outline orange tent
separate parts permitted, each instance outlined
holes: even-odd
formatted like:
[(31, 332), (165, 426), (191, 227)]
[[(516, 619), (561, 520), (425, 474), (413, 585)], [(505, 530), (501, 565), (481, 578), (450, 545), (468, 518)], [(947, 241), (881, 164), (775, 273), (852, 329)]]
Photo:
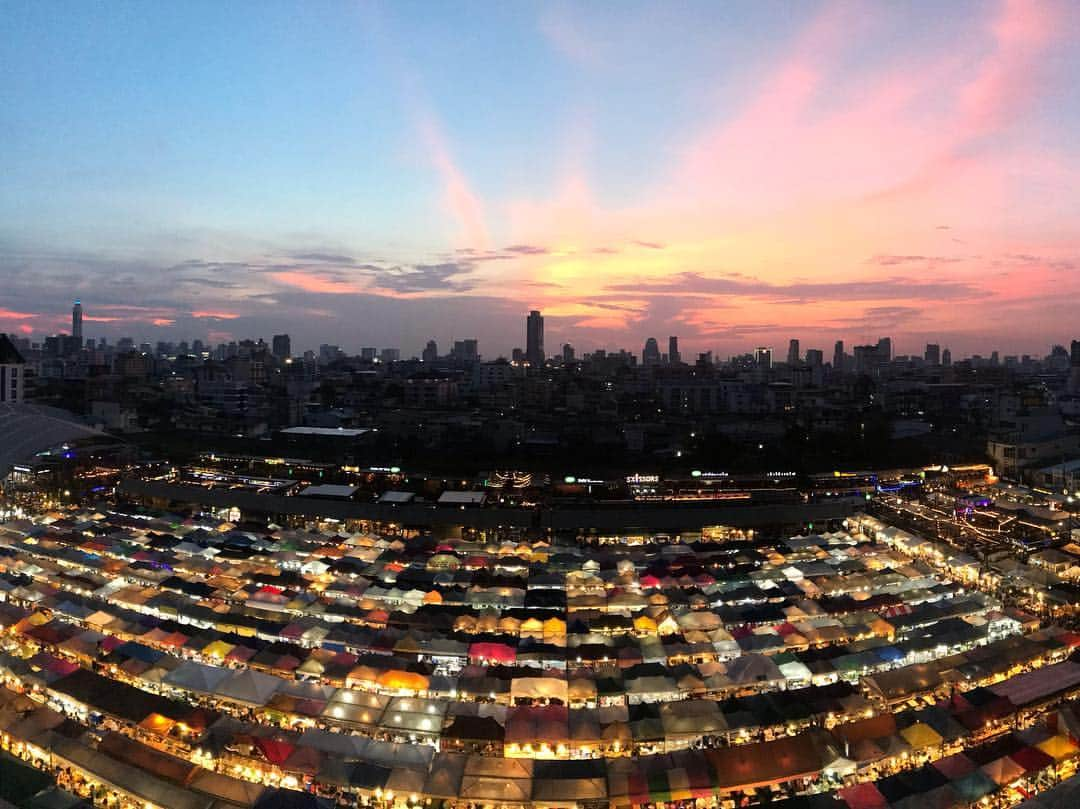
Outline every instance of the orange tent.
[(382, 672), (376, 680), (377, 684), (383, 688), (418, 692), (427, 690), (429, 685), (429, 679), (421, 674), (400, 670), (393, 669)]

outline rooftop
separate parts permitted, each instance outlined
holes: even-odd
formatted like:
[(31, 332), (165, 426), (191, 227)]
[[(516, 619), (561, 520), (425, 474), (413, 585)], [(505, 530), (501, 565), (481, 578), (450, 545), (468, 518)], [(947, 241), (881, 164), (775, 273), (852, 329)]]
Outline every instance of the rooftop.
[(0, 332), (0, 364), (24, 364), (25, 361), (19, 352), (6, 334)]

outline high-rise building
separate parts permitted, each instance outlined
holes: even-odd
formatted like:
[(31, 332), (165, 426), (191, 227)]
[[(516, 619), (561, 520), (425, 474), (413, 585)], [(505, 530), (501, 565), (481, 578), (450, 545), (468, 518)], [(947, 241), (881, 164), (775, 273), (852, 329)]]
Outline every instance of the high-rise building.
[[(319, 348), (319, 362), (323, 364), (329, 364), (343, 358), (344, 354), (338, 345), (328, 344), (321, 344)], [(225, 352), (226, 356), (231, 356), (235, 355), (235, 343), (230, 343)]]
[(654, 366), (661, 364), (661, 356), (657, 340), (652, 337), (647, 339), (642, 352), (642, 362), (644, 366)]
[(880, 340), (876, 345), (853, 346), (853, 369), (856, 374), (870, 374), (878, 370), (886, 361)]
[(471, 339), (458, 340), (454, 342), (451, 352), (451, 357), (455, 360), (461, 362), (467, 361), (472, 362), (479, 360), (478, 346), (478, 342), (476, 338), (469, 338)]
[(546, 356), (544, 349), (544, 320), (540, 311), (533, 309), (527, 317), (526, 330), (526, 342), (525, 359), (534, 367), (542, 367)]
[(1070, 363), (1069, 374), (1067, 384), (1067, 391), (1073, 395), (1080, 394), (1080, 340), (1072, 340), (1070, 348)]
[(291, 340), (289, 334), (279, 334), (272, 337), (272, 354), (277, 358), (282, 360), (291, 358)]
[(377, 358), (378, 352), (377, 347), (361, 347), (360, 359), (363, 361), (373, 362)]
[(75, 300), (72, 310), (72, 336), (74, 344), (81, 349), (83, 343), (83, 314), (81, 300)]
[(845, 364), (844, 360), (845, 356), (844, 349), (844, 344), (842, 340), (837, 340), (834, 345), (834, 350), (832, 366), (834, 371), (843, 373)]
[(800, 359), (800, 343), (798, 339), (791, 339), (789, 342), (789, 346), (787, 356), (787, 365), (795, 365), (799, 363)]
[(400, 361), (400, 349), (396, 348), (383, 348), (380, 352), (379, 359), (381, 363), (387, 364)]
[(819, 368), (823, 365), (824, 359), (824, 355), (822, 349), (807, 349), (805, 356), (805, 362), (808, 367), (813, 368)]
[(758, 347), (755, 352), (755, 363), (759, 368), (770, 369), (772, 366), (772, 349), (768, 347)]
[(950, 367), (952, 364), (952, 356), (950, 348), (945, 348), (942, 353), (942, 367)]
[(421, 357), (423, 362), (428, 363), (434, 363), (438, 358), (438, 350), (436, 341), (432, 340), (429, 340), (424, 349)]
[(569, 364), (575, 362), (575, 352), (574, 347), (569, 343), (565, 343), (562, 348), (562, 355), (564, 364)]
[(877, 347), (878, 361), (884, 364), (892, 362), (893, 357), (892, 341), (890, 337), (883, 337), (878, 340)]
[(681, 363), (681, 357), (678, 346), (678, 336), (669, 336), (668, 345), (668, 362), (672, 365), (677, 365)]
[(940, 365), (940, 346), (937, 344), (930, 343), (926, 345), (924, 353), (924, 360), (927, 365), (934, 366)]
[(25, 376), (25, 361), (15, 346), (6, 334), (0, 333), (0, 402), (7, 403), (17, 403), (23, 400)]

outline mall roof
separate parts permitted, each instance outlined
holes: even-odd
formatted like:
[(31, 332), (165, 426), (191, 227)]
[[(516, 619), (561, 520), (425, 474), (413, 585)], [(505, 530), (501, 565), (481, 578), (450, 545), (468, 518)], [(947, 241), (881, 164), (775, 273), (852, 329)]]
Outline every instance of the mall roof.
[(60, 444), (84, 438), (103, 435), (100, 431), (78, 422), (73, 415), (62, 410), (24, 403), (12, 404), (0, 404), (0, 476), (6, 475), (12, 465), (29, 460), (38, 453)]
[(24, 359), (6, 334), (0, 333), (0, 364), (10, 365), (13, 364), (24, 364)]
[(283, 429), (279, 432), (283, 435), (301, 435), (328, 437), (356, 437), (370, 432), (370, 429), (364, 428), (327, 428), (317, 427), (297, 426)]
[(299, 496), (332, 497), (330, 498), (350, 498), (359, 490), (356, 486), (332, 484), (319, 484), (308, 486), (299, 493)]

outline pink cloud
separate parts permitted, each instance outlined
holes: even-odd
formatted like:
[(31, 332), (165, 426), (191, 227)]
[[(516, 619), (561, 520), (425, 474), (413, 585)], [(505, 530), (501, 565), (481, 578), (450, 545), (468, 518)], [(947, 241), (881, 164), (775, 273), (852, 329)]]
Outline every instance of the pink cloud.
[(1065, 30), (1065, 8), (1051, 0), (1006, 0), (989, 26), (995, 45), (994, 51), (983, 63), (976, 78), (963, 89), (959, 102), (959, 139), (970, 138), (1011, 123), (1030, 97), (1038, 92), (1039, 60), (1044, 48)]
[[(707, 280), (749, 276), (776, 286), (874, 282), (885, 271), (871, 260), (874, 256), (928, 256), (921, 265), (904, 268), (915, 279), (933, 279), (981, 290), (961, 306), (931, 299), (893, 313), (896, 333), (1007, 328), (986, 309), (1031, 289), (1080, 294), (1080, 275), (1059, 270), (1080, 253), (1069, 214), (1080, 177), (1075, 154), (1055, 155), (1023, 131), (1035, 106), (1056, 91), (1046, 69), (1076, 18), (1065, 3), (1008, 1), (976, 9), (979, 17), (965, 27), (967, 35), (948, 48), (929, 53), (922, 42), (894, 48), (883, 60), (863, 59), (864, 70), (853, 72), (845, 56), (875, 16), (849, 4), (827, 4), (735, 112), (723, 111), (686, 139), (653, 191), (618, 208), (603, 204), (589, 186), (587, 168), (577, 162), (548, 199), (511, 201), (507, 207), (511, 239), (549, 246), (548, 254), (529, 257), (514, 266), (519, 282), (532, 284), (535, 303), (559, 312), (622, 283), (627, 297), (633, 288), (690, 274)], [(761, 322), (762, 303), (734, 292), (681, 302), (676, 321), (704, 339), (728, 339), (769, 328)], [(897, 296), (860, 300), (857, 306), (827, 300), (787, 301), (777, 296), (767, 302), (769, 322), (802, 324), (821, 333), (858, 326), (852, 308), (880, 309)], [(642, 328), (641, 315), (583, 312), (577, 326), (612, 332)], [(591, 66), (580, 57), (581, 31), (554, 16), (545, 33), (585, 70)], [(1046, 257), (1046, 268), (1009, 266), (999, 277), (988, 277), (988, 265), (1025, 251)], [(663, 255), (651, 256), (638, 247), (643, 240), (665, 243)], [(600, 244), (620, 250), (579, 259), (581, 249)], [(744, 304), (717, 316), (709, 305), (741, 300)], [(1058, 329), (1069, 326), (1056, 314)]]
[(204, 319), (227, 320), (237, 319), (241, 315), (231, 312), (199, 310), (190, 312), (192, 317), (198, 319)]
[(485, 222), (482, 202), (472, 189), (464, 173), (455, 160), (441, 125), (429, 111), (418, 111), (416, 116), (420, 135), (430, 160), (440, 176), (443, 187), (444, 203), (457, 221), (467, 247), (479, 250), (489, 250), (491, 242)]
[(38, 315), (33, 313), (21, 312), (8, 309), (4, 309), (0, 308), (0, 320), (23, 320), (37, 317)]
[(290, 270), (269, 273), (269, 277), (281, 284), (307, 292), (321, 294), (349, 294), (361, 292), (363, 288), (352, 282), (343, 280), (324, 274)]

